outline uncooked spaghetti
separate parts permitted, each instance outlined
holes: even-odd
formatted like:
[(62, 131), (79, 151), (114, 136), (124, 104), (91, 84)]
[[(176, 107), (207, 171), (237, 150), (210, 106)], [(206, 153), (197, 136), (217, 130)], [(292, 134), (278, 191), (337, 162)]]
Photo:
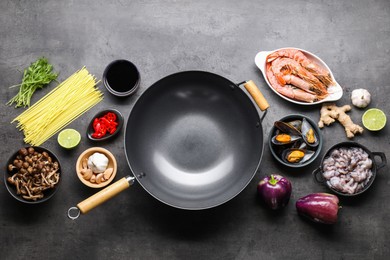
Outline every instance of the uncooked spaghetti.
[(17, 129), (23, 130), (25, 136), (24, 141), (34, 146), (39, 146), (59, 131), (103, 99), (103, 94), (94, 86), (98, 83), (93, 75), (91, 75), (84, 66), (82, 69), (76, 72), (28, 109), (15, 118), (12, 122), (18, 121)]

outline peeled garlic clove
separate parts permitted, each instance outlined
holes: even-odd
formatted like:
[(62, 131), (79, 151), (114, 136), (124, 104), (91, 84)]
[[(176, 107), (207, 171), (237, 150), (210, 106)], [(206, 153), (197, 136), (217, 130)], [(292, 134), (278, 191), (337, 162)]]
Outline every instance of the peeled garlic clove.
[(84, 179), (86, 180), (90, 180), (93, 175), (93, 173), (91, 169), (82, 169), (81, 171), (81, 175), (82, 174)]
[(104, 177), (103, 173), (99, 173), (101, 174), (96, 175), (96, 180), (95, 180), (97, 184), (100, 184), (103, 180), (104, 182)]
[(104, 179), (107, 180), (110, 178), (113, 172), (113, 168), (108, 168), (104, 171), (103, 176), (104, 174)]
[(96, 175), (94, 174), (93, 173), (89, 181), (92, 183), (95, 183), (96, 181)]
[(87, 169), (88, 167), (88, 160), (85, 158), (82, 162), (82, 167), (83, 169)]

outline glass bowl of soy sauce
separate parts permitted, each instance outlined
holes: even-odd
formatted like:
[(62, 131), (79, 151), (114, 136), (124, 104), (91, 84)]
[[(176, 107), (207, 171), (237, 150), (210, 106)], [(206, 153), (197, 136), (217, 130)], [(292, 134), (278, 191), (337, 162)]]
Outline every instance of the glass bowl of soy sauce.
[(103, 74), (103, 83), (109, 92), (114, 95), (120, 97), (124, 97), (132, 95), (138, 88), (140, 83), (140, 75), (138, 70), (136, 66), (131, 62), (127, 60), (122, 59), (120, 60), (115, 60), (110, 63), (106, 68)]

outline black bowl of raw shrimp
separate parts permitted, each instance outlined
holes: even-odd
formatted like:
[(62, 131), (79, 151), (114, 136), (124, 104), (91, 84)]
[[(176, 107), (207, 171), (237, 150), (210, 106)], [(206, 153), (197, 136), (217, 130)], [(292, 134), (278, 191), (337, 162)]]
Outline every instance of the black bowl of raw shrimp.
[(370, 188), (376, 177), (378, 170), (384, 167), (387, 163), (385, 154), (382, 152), (372, 152), (364, 146), (356, 142), (341, 142), (333, 146), (327, 151), (322, 160), (319, 168), (313, 171), (313, 176), (315, 181), (328, 187), (333, 192), (339, 195), (348, 197), (360, 195), (361, 194)]
[[(323, 141), (322, 136), (320, 130), (314, 121), (308, 117), (304, 115), (298, 114), (292, 114), (284, 117), (275, 122), (273, 127), (271, 128), (269, 136), (269, 146), (271, 153), (275, 159), (277, 161), (281, 164), (287, 167), (292, 168), (302, 168), (307, 166), (314, 162), (318, 157), (321, 151), (323, 145)], [(286, 149), (290, 149), (296, 145), (292, 143), (284, 145), (275, 145), (272, 140), (272, 139), (280, 130), (276, 127), (275, 123), (279, 121), (286, 123), (290, 123), (296, 121), (304, 121), (302, 120), (306, 120), (306, 121), (314, 131), (316, 138), (317, 145), (314, 147), (308, 147), (304, 148), (311, 152), (312, 154), (309, 159), (298, 161), (300, 162), (292, 162), (286, 161), (283, 157), (283, 153)]]
[(58, 159), (56, 155), (46, 148), (35, 146), (28, 147), (24, 147), (15, 152), (9, 159), (6, 166), (6, 170), (4, 176), (4, 182), (8, 191), (12, 197), (21, 202), (29, 204), (38, 204), (46, 201), (53, 197), (58, 190), (61, 182), (61, 167)]

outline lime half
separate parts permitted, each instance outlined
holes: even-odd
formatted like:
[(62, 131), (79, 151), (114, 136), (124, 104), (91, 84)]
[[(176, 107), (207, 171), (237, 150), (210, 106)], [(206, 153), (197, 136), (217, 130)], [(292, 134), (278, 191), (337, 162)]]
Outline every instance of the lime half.
[(58, 138), (57, 139), (60, 146), (67, 149), (71, 149), (75, 147), (80, 143), (81, 137), (80, 133), (77, 131), (73, 129), (64, 129), (58, 134)]
[(368, 109), (364, 114), (363, 113), (362, 120), (364, 127), (371, 131), (378, 131), (384, 128), (386, 124), (386, 117), (385, 113), (381, 110), (376, 108), (370, 108), (372, 109)]

